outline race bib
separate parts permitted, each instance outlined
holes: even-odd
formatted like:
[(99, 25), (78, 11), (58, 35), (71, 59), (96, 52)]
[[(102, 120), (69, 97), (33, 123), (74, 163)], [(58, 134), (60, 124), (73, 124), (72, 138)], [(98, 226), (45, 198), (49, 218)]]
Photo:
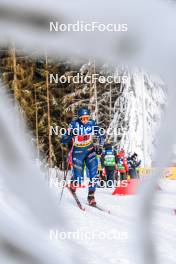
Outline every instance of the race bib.
[(75, 142), (74, 140), (75, 144), (76, 145), (81, 146), (82, 145), (86, 145), (92, 142), (92, 140), (91, 135), (77, 135), (79, 136), (75, 136)]
[(107, 166), (115, 166), (116, 162), (115, 161), (115, 156), (113, 155), (105, 155), (104, 161), (104, 165)]

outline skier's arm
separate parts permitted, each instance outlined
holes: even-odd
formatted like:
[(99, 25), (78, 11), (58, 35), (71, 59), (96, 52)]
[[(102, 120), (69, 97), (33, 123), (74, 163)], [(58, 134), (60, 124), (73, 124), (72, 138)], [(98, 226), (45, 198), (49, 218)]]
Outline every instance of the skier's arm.
[(72, 141), (73, 136), (74, 136), (72, 132), (73, 128), (73, 122), (71, 122), (65, 134), (62, 136), (61, 141), (62, 144), (66, 144)]

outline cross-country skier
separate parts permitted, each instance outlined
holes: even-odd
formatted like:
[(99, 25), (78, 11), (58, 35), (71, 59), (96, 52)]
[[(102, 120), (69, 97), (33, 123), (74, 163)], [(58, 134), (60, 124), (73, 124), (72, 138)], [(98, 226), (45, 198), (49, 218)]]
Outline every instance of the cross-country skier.
[(112, 187), (114, 181), (115, 167), (116, 169), (117, 159), (116, 153), (113, 149), (113, 147), (111, 143), (107, 143), (106, 145), (105, 143), (105, 148), (102, 155), (102, 162), (103, 166), (105, 169), (107, 180), (107, 187)]
[(95, 148), (93, 144), (93, 137), (96, 135), (98, 138), (100, 147), (103, 147), (104, 141), (104, 136), (101, 132), (99, 126), (97, 126), (94, 120), (90, 118), (90, 111), (85, 107), (81, 107), (78, 111), (77, 116), (79, 117), (71, 122), (67, 131), (63, 136), (60, 143), (66, 144), (73, 140), (72, 162), (73, 168), (73, 172), (72, 183), (70, 186), (71, 191), (74, 192), (76, 191), (76, 184), (80, 185), (84, 174), (84, 166), (85, 164), (88, 171), (89, 182), (88, 199), (89, 205), (96, 205), (95, 197), (94, 196), (96, 188), (96, 180), (97, 176), (98, 164)]

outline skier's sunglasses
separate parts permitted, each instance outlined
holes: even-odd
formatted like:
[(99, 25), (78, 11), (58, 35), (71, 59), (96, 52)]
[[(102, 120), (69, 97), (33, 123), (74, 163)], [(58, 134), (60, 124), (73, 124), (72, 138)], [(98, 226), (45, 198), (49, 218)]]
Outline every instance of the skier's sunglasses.
[(80, 119), (82, 122), (88, 122), (90, 118), (90, 116), (88, 115), (84, 115), (86, 116), (81, 116)]

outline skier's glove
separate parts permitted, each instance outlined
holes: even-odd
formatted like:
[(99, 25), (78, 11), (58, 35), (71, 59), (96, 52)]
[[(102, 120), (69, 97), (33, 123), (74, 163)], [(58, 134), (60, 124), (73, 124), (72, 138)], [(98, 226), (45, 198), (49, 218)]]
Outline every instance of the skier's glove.
[(102, 154), (103, 147), (101, 146), (96, 146), (96, 153)]

